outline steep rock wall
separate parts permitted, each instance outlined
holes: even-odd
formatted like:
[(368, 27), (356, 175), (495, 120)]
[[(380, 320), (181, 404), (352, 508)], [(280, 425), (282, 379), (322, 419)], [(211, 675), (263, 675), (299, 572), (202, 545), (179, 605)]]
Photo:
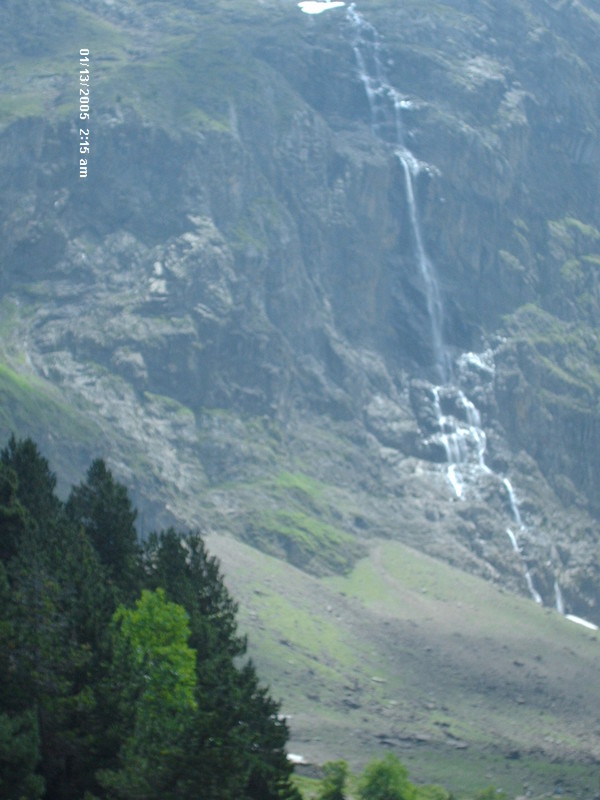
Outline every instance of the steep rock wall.
[[(444, 304), (444, 343), (453, 359), (465, 351), (490, 349), (486, 362), (457, 374), (443, 414), (465, 416), (458, 391), (465, 391), (481, 411), (494, 477), (480, 471), (461, 500), (448, 484), (440, 418), (435, 410), (434, 358), (427, 288), (417, 266), (404, 173), (389, 129), (375, 136), (344, 9), (310, 19), (290, 3), (163, 7), (154, 22), (136, 2), (118, 8), (97, 2), (84, 22), (98, 47), (89, 178), (77, 178), (74, 119), (63, 110), (71, 85), (59, 56), (50, 82), (40, 63), (31, 90), (47, 114), (7, 111), (0, 140), (1, 281), (5, 356), (13, 366), (58, 385), (70, 403), (106, 425), (109, 454), (124, 476), (142, 468), (138, 491), (161, 521), (204, 519), (316, 570), (324, 569), (310, 536), (347, 551), (349, 565), (369, 536), (398, 535), (438, 555), (527, 593), (522, 569), (505, 532), (512, 519), (502, 475), (521, 478), (529, 567), (547, 604), (553, 603), (553, 580), (559, 572), (572, 610), (595, 614), (598, 530), (594, 489), (598, 478), (597, 351), (592, 327), (598, 311), (598, 87), (594, 38), (599, 19), (588, 5), (536, 1), (495, 9), (486, 3), (444, 2), (433, 11), (416, 2), (371, 4), (362, 10), (379, 31), (387, 78), (406, 98), (403, 120), (406, 145), (423, 166), (413, 179), (416, 207)], [(276, 483), (276, 471), (298, 462), (343, 493), (313, 506), (305, 489)], [(31, 36), (42, 38), (44, 8), (39, 7)], [(10, 3), (2, 12), (6, 26), (20, 27)], [(16, 88), (19, 77), (5, 60), (1, 69)], [(17, 35), (11, 57), (30, 52)], [(311, 514), (330, 526), (316, 530)], [(46, 50), (59, 52), (52, 36)]]

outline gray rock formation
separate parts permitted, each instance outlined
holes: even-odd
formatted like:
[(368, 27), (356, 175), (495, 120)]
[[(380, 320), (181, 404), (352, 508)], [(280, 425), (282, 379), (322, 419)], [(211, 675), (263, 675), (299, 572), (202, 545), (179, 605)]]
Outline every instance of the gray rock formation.
[[(67, 425), (43, 440), (49, 457), (72, 462), (73, 481), (84, 458), (103, 454), (134, 489), (147, 528), (169, 522), (229, 531), (316, 573), (347, 569), (375, 537), (396, 537), (527, 595), (529, 575), (546, 605), (554, 605), (557, 579), (570, 612), (599, 621), (598, 518), (600, 352), (595, 328), (600, 306), (598, 13), (586, 2), (509, 1), (497, 9), (485, 2), (374, 4), (363, 9), (365, 54), (381, 61), (380, 89), (394, 88), (401, 103), (404, 146), (419, 164), (411, 178), (416, 214), (443, 308), (441, 338), (452, 372), (438, 387), (430, 289), (417, 263), (414, 223), (396, 137), (388, 117), (375, 129), (356, 54), (356, 32), (345, 8), (312, 17), (285, 1), (157, 4), (152, 17), (141, 3), (92, 2), (84, 18), (73, 4), (32, 4), (26, 34), (19, 2), (9, 0), (0, 11), (2, 74), (8, 100), (0, 109), (0, 272), (4, 413), (2, 431), (40, 432), (61, 397)], [(90, 159), (87, 179), (78, 178), (77, 54), (65, 56), (62, 22), (90, 52)], [(518, 558), (506, 530), (515, 522), (504, 479), (515, 485), (521, 519)]]

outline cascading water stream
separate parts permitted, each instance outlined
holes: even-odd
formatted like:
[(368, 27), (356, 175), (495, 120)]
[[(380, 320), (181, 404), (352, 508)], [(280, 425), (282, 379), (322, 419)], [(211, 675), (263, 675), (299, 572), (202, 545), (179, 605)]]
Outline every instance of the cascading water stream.
[[(458, 499), (464, 498), (464, 470), (474, 465), (487, 474), (492, 473), (485, 463), (486, 436), (481, 426), (481, 417), (479, 411), (460, 389), (450, 386), (452, 370), (443, 338), (443, 307), (438, 278), (424, 246), (414, 189), (414, 179), (422, 169), (422, 164), (407, 147), (404, 140), (401, 111), (407, 100), (388, 82), (380, 56), (380, 38), (374, 27), (364, 20), (352, 3), (346, 12), (353, 29), (353, 49), (360, 78), (365, 90), (370, 110), (372, 131), (377, 138), (395, 146), (395, 153), (402, 166), (409, 217), (416, 258), (425, 292), (436, 371), (442, 384), (433, 388), (433, 409), (437, 419), (440, 441), (444, 448), (448, 465), (447, 477)], [(502, 480), (508, 494), (512, 513), (520, 531), (525, 531), (515, 494), (507, 477)], [(452, 389), (454, 408), (453, 414), (444, 414), (440, 395), (443, 389)], [(529, 569), (524, 565), (525, 578), (530, 594), (537, 603), (542, 603), (542, 599), (535, 587)], [(513, 549), (522, 558), (517, 539), (511, 529), (507, 528)]]
[[(427, 167), (415, 157), (406, 145), (403, 129), (402, 111), (411, 106), (410, 101), (389, 83), (381, 57), (381, 39), (376, 29), (363, 18), (353, 3), (345, 11), (352, 30), (352, 46), (360, 79), (364, 88), (370, 111), (372, 133), (382, 142), (392, 147), (402, 169), (414, 252), (425, 294), (435, 371), (441, 383), (433, 388), (433, 410), (437, 423), (437, 441), (443, 446), (447, 463), (447, 478), (457, 498), (464, 499), (467, 478), (476, 481), (482, 474), (495, 475), (485, 462), (487, 442), (479, 411), (460, 389), (452, 384), (453, 374), (452, 363), (443, 336), (444, 318), (442, 297), (437, 274), (424, 245), (414, 186), (415, 178)], [(511, 512), (518, 529), (517, 535), (510, 527), (505, 528), (513, 550), (523, 562), (524, 575), (530, 595), (537, 603), (542, 604), (542, 599), (534, 584), (518, 542), (518, 534), (527, 532), (520, 513), (519, 504), (509, 479), (498, 476), (508, 495)], [(298, 4), (304, 12), (314, 14), (344, 5), (336, 0), (304, 0)], [(457, 368), (462, 362), (474, 364), (479, 370), (493, 374), (493, 366), (486, 359), (486, 354), (465, 353), (457, 361)], [(565, 604), (559, 584), (554, 580), (555, 605), (558, 612), (565, 615)], [(567, 614), (566, 618), (591, 627), (596, 626)]]
[(532, 578), (529, 570), (525, 570), (525, 576), (526, 582), (530, 593), (535, 602), (539, 604), (539, 605), (543, 605), (543, 601), (541, 595), (537, 591), (534, 586)]
[(563, 597), (561, 589), (557, 579), (554, 583), (555, 601), (556, 610), (562, 615), (566, 614), (565, 613), (565, 606)]
[[(360, 78), (368, 101), (373, 134), (382, 141), (392, 145), (402, 168), (415, 256), (425, 293), (435, 370), (443, 386), (448, 384), (452, 373), (450, 360), (443, 338), (443, 304), (437, 276), (424, 245), (414, 188), (414, 180), (424, 167), (405, 144), (402, 121), (402, 109), (410, 105), (407, 99), (391, 85), (386, 76), (380, 54), (380, 37), (374, 27), (362, 18), (352, 3), (347, 10), (347, 17), (351, 24), (353, 33), (352, 45)], [(463, 498), (464, 484), (459, 465), (472, 462), (474, 453), (476, 464), (487, 471), (484, 460), (486, 440), (478, 410), (459, 389), (464, 421), (442, 414), (439, 399), (439, 386), (434, 391), (436, 412), (441, 437), (448, 463), (447, 477), (457, 497)]]
[[(447, 477), (457, 497), (463, 500), (465, 484), (465, 473), (470, 477), (477, 471), (491, 473), (485, 462), (486, 436), (481, 426), (481, 418), (478, 410), (460, 389), (448, 385), (433, 387), (433, 410), (436, 417), (439, 432), (437, 435), (444, 449), (448, 466)], [(450, 414), (442, 413), (441, 392), (450, 396), (454, 411)]]
[(418, 174), (419, 164), (404, 147), (396, 153), (403, 168), (405, 179), (406, 194), (418, 265), (425, 286), (427, 306), (431, 329), (432, 345), (435, 361), (436, 370), (443, 384), (447, 381), (450, 373), (447, 354), (444, 347), (442, 335), (443, 321), (443, 308), (437, 279), (432, 265), (424, 248), (414, 194), (412, 176)]
[(458, 499), (464, 498), (464, 468), (475, 466), (486, 472), (490, 472), (485, 463), (486, 439), (479, 412), (473, 403), (457, 388), (459, 416), (442, 414), (439, 393), (440, 389), (450, 384), (452, 373), (451, 363), (443, 336), (444, 319), (442, 298), (436, 271), (425, 249), (415, 194), (414, 180), (425, 167), (406, 146), (402, 121), (402, 110), (410, 106), (409, 102), (388, 80), (382, 63), (380, 37), (375, 28), (363, 18), (353, 4), (348, 7), (346, 15), (352, 27), (352, 46), (360, 79), (369, 105), (372, 132), (379, 140), (392, 146), (402, 168), (407, 206), (415, 257), (425, 294), (435, 371), (441, 382), (440, 386), (434, 388), (434, 408), (437, 418), (440, 436), (448, 464), (447, 477)]
[(520, 554), (521, 550), (519, 546), (515, 535), (511, 529), (507, 527), (506, 530), (507, 535), (508, 535), (515, 553)]
[[(526, 528), (522, 521), (519, 508), (518, 502), (511, 483), (508, 478), (503, 478), (503, 484), (507, 492), (512, 513), (515, 520), (521, 532), (526, 532)], [(542, 605), (543, 603), (541, 596), (535, 587), (530, 572), (524, 562), (525, 570), (524, 574), (528, 589), (530, 594), (536, 603)], [(517, 538), (511, 529), (507, 527), (506, 531), (511, 541), (514, 551), (522, 558), (521, 548), (519, 547)], [(558, 586), (557, 581), (554, 586)]]
[(508, 478), (504, 478), (503, 483), (507, 491), (511, 508), (512, 513), (518, 525), (520, 530), (524, 530), (524, 526), (521, 518), (518, 504), (512, 485)]
[(396, 147), (395, 151), (403, 170), (410, 223), (417, 263), (424, 286), (436, 372), (443, 384), (450, 378), (450, 364), (443, 340), (443, 306), (437, 276), (434, 268), (425, 250), (415, 197), (413, 181), (422, 169), (421, 163), (406, 146), (404, 141), (401, 111), (407, 101), (387, 80), (380, 56), (380, 37), (374, 27), (364, 20), (352, 3), (347, 10), (347, 17), (351, 24), (354, 34), (352, 45), (360, 78), (365, 90), (370, 110), (372, 131), (377, 138)]

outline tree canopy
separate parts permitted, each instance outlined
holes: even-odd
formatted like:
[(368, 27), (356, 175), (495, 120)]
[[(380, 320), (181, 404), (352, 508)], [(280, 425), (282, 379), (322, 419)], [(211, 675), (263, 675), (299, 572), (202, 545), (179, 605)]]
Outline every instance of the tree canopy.
[(56, 479), (34, 442), (12, 438), (0, 455), (0, 795), (7, 800), (117, 800), (296, 800), (300, 797), (291, 782), (292, 768), (284, 752), (289, 730), (278, 718), (279, 706), (260, 683), (253, 664), (245, 659), (246, 640), (237, 633), (236, 606), (225, 586), (217, 560), (209, 555), (199, 533), (159, 532), (140, 543), (135, 527), (136, 512), (125, 489), (101, 460), (94, 461), (85, 478), (63, 504), (56, 494)]
[(361, 800), (415, 800), (416, 794), (414, 785), (409, 782), (407, 768), (391, 753), (387, 753), (383, 759), (373, 761), (365, 768), (359, 783), (359, 796)]
[(321, 782), (320, 791), (318, 796), (318, 800), (345, 800), (346, 796), (345, 791), (345, 786), (349, 771), (347, 762), (342, 760), (326, 762), (323, 766), (323, 778)]

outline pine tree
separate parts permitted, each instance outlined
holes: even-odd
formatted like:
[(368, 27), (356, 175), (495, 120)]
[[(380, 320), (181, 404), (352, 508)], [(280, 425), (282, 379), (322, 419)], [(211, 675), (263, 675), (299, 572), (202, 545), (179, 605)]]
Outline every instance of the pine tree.
[(16, 473), (4, 463), (0, 463), (0, 561), (7, 563), (15, 556), (25, 535), (27, 524), (26, 511), (18, 499), (17, 491), (18, 481)]
[(199, 660), (209, 659), (217, 655), (224, 658), (234, 658), (246, 652), (246, 639), (237, 635), (237, 605), (225, 586), (217, 557), (209, 556), (203, 539), (196, 531), (183, 535), (172, 529), (151, 535), (146, 543), (144, 556), (146, 579), (150, 587), (163, 586), (171, 600), (184, 606), (190, 616), (191, 634), (191, 646), (197, 651)]
[(37, 800), (43, 795), (54, 800), (133, 798), (174, 800), (298, 800), (285, 750), (288, 731), (278, 719), (279, 707), (261, 685), (251, 662), (239, 667), (247, 642), (237, 631), (237, 606), (226, 589), (217, 559), (209, 555), (199, 534), (179, 535), (173, 529), (151, 537), (142, 554), (135, 531), (135, 515), (126, 492), (100, 460), (93, 463), (84, 482), (73, 489), (66, 507), (55, 495), (56, 479), (33, 442), (12, 439), (0, 456), (0, 781), (0, 795)]
[(43, 534), (47, 529), (57, 519), (61, 504), (55, 493), (56, 487), (56, 477), (50, 469), (48, 461), (41, 455), (35, 443), (29, 438), (17, 441), (14, 435), (10, 439), (7, 446), (0, 455), (0, 461), (7, 467), (11, 468), (17, 476), (17, 496), (21, 504), (28, 512)]
[(125, 487), (115, 481), (110, 471), (102, 460), (98, 459), (93, 462), (87, 474), (87, 481), (72, 489), (66, 508), (68, 516), (76, 526), (81, 526), (85, 530), (109, 576), (114, 582), (122, 599), (133, 600), (140, 592), (139, 560), (140, 552), (135, 525), (137, 513), (132, 507)]
[(39, 800), (43, 795), (45, 786), (43, 778), (34, 772), (40, 759), (39, 746), (39, 733), (36, 716), (33, 710), (12, 716), (0, 712), (0, 796), (4, 798), (14, 798), (20, 800)]
[(252, 662), (248, 662), (239, 672), (240, 702), (240, 720), (245, 726), (251, 743), (250, 754), (250, 769), (245, 790), (246, 796), (254, 800), (280, 800), (284, 798), (299, 798), (300, 796), (290, 782), (293, 768), (287, 757), (285, 747), (289, 734), (286, 722), (280, 719), (280, 706), (269, 694), (267, 689), (260, 685), (256, 671)]
[(249, 663), (240, 668), (235, 661), (246, 653), (246, 639), (238, 635), (236, 618), (237, 606), (226, 588), (217, 559), (209, 555), (202, 539), (197, 532), (182, 536), (171, 530), (150, 537), (145, 550), (145, 570), (150, 586), (163, 585), (169, 599), (182, 605), (190, 616), (190, 645), (198, 654), (197, 714), (191, 721), (187, 736), (190, 758), (180, 765), (181, 785), (203, 787), (197, 796), (218, 800), (278, 800), (300, 797), (289, 781), (293, 769), (284, 750), (288, 735), (287, 725), (278, 719), (279, 706), (260, 685), (253, 665)]
[[(32, 441), (17, 442), (13, 437), (0, 457), (5, 491), (8, 483), (11, 489), (3, 494), (9, 503), (0, 512), (5, 534), (2, 538), (4, 543), (11, 542), (10, 547), (2, 549), (5, 557), (4, 581), (9, 591), (3, 602), (3, 625), (5, 632), (0, 645), (0, 662), (6, 663), (6, 670), (0, 678), (0, 695), (4, 700), (3, 709), (7, 715), (5, 730), (34, 715), (36, 733), (39, 737), (40, 770), (47, 776), (60, 771), (63, 757), (60, 742), (65, 698), (69, 693), (70, 673), (74, 659), (67, 631), (67, 620), (61, 609), (61, 588), (52, 570), (52, 554), (57, 562), (55, 535), (61, 506), (52, 491), (56, 481)], [(18, 531), (18, 535), (6, 535), (6, 520), (9, 530)], [(24, 734), (14, 742), (29, 740), (29, 734)]]
[(0, 668), (8, 651), (8, 665), (0, 681), (0, 698), (7, 698), (2, 707), (11, 715), (21, 715), (35, 711), (36, 729), (40, 738), (40, 769), (45, 776), (48, 793), (57, 798), (81, 797), (83, 784), (89, 776), (90, 744), (93, 737), (94, 683), (100, 671), (100, 642), (116, 603), (107, 588), (102, 566), (84, 531), (76, 529), (65, 516), (63, 506), (54, 493), (57, 480), (31, 440), (17, 441), (12, 437), (0, 460), (0, 492), (9, 505), (0, 507), (0, 530), (13, 530), (12, 536), (0, 536), (0, 541), (11, 544), (4, 556), (8, 555), (5, 578), (9, 591), (5, 608), (8, 626), (7, 633), (0, 641)]

